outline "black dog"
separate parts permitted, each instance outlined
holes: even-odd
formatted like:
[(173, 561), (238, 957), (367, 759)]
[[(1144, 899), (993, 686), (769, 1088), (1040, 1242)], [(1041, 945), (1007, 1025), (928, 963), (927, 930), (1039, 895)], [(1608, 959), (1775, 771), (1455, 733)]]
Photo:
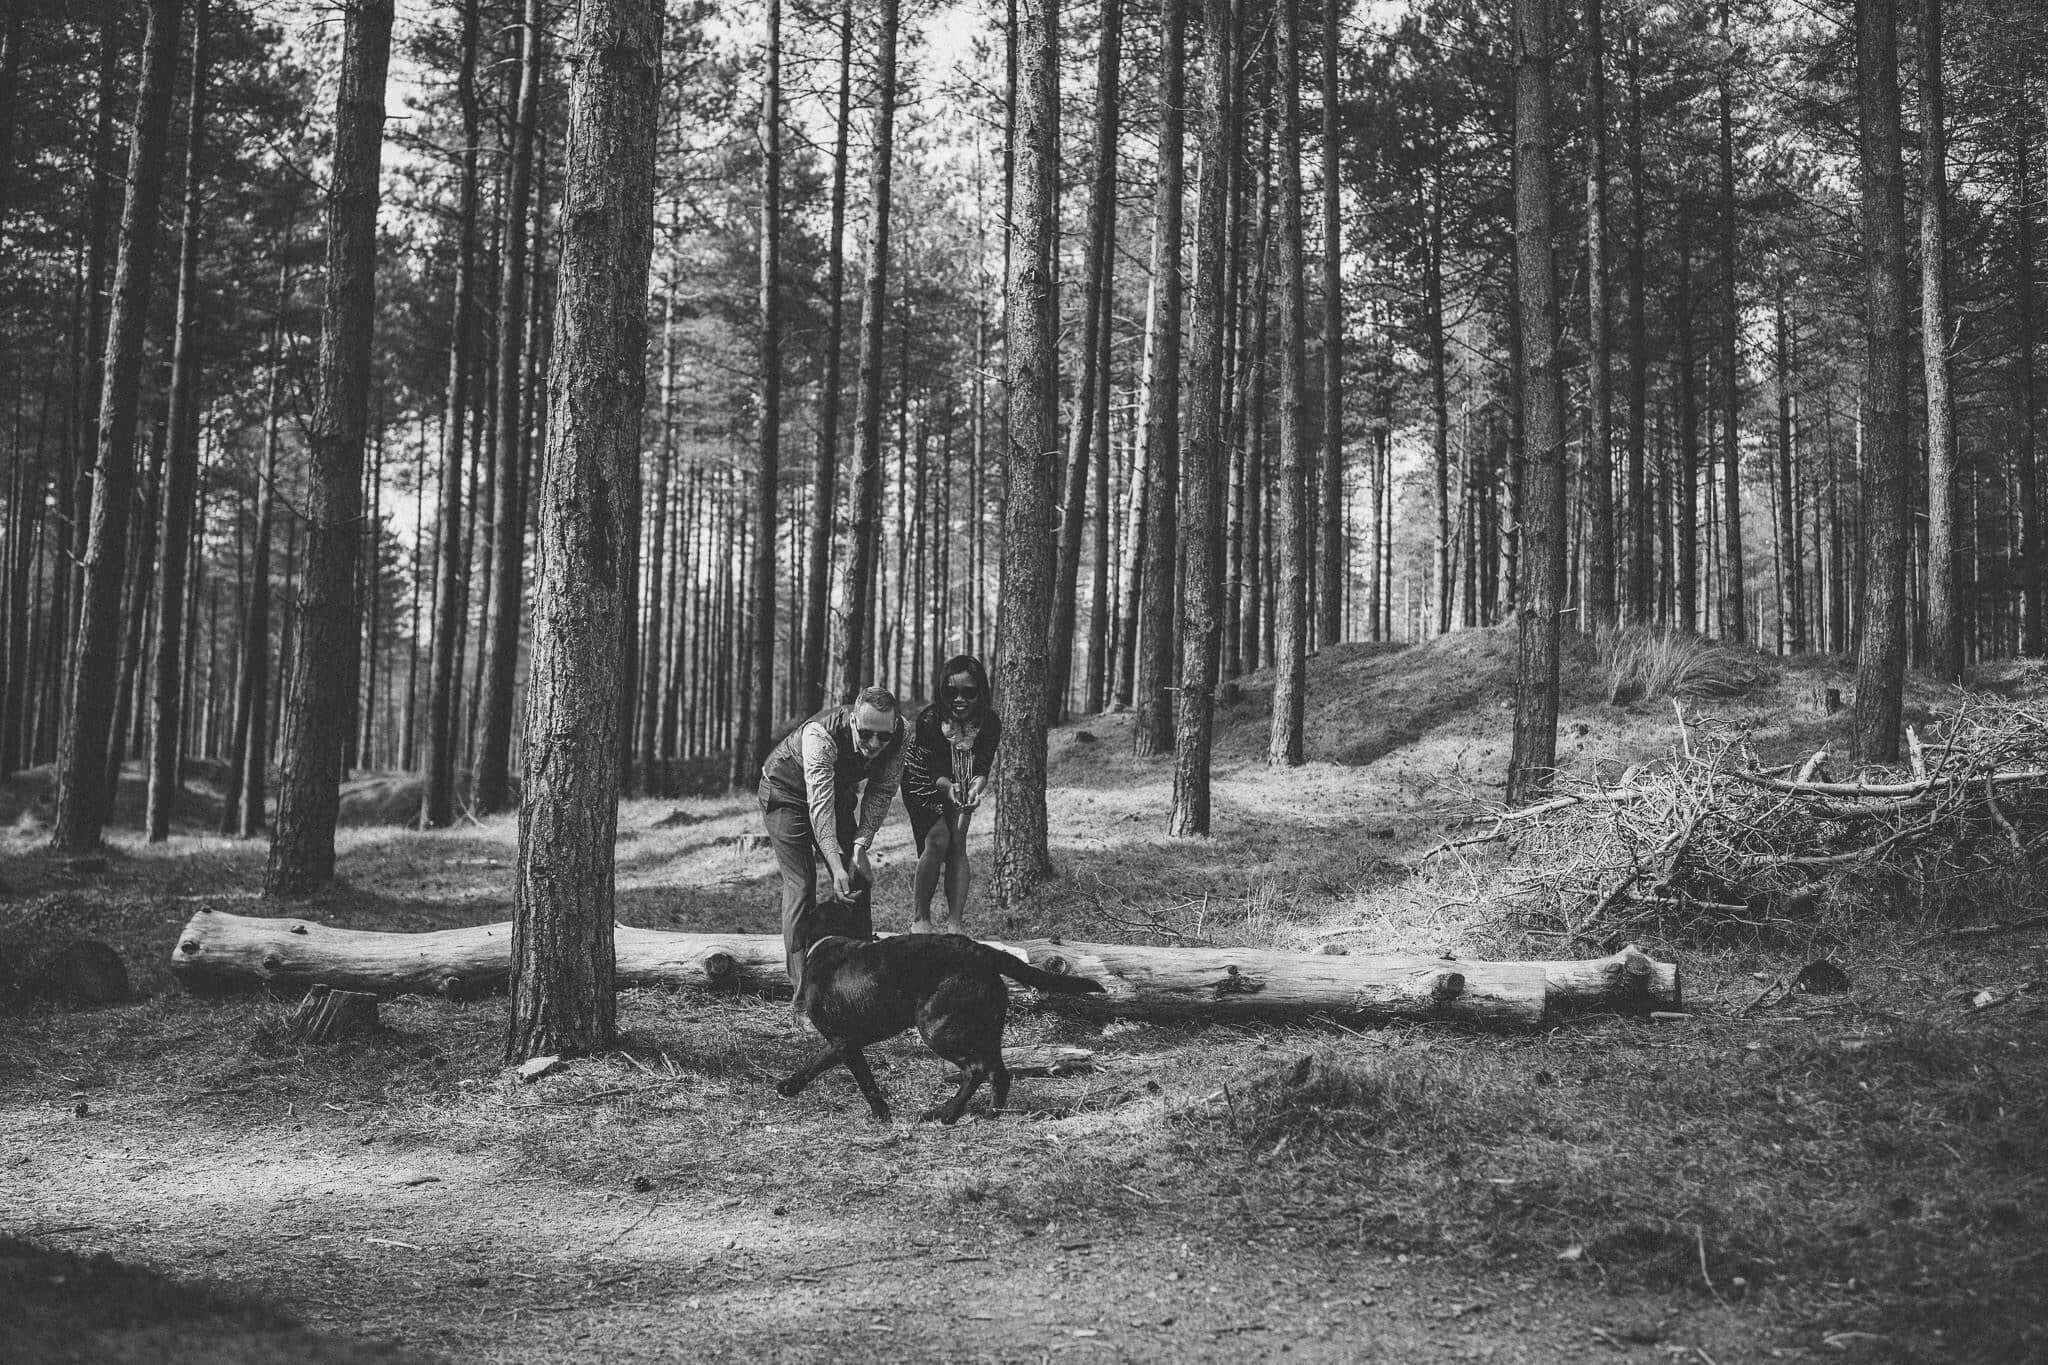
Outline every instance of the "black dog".
[(1101, 993), (1104, 987), (1092, 979), (1048, 973), (963, 935), (905, 935), (879, 939), (854, 938), (837, 933), (838, 907), (826, 902), (797, 929), (797, 948), (805, 954), (797, 1005), (829, 1045), (777, 1087), (781, 1094), (792, 1097), (833, 1065), (844, 1062), (877, 1119), (887, 1120), (891, 1114), (862, 1049), (915, 1025), (928, 1046), (942, 1058), (959, 1066), (963, 1075), (955, 1095), (923, 1116), (949, 1124), (956, 1123), (978, 1086), (989, 1080), (994, 1110), (1005, 1105), (1011, 1078), (1003, 1063), (1002, 1036), (1008, 997), (1004, 976), (1049, 992), (1072, 994)]

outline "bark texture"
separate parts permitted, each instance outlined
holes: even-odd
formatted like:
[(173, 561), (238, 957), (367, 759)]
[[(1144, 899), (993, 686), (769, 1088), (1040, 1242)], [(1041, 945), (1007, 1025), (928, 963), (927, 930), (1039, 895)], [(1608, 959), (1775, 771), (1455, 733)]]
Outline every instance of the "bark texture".
[[(1113, 276), (1117, 180), (1119, 50), (1121, 39), (1121, 0), (1101, 0), (1097, 60), (1095, 160), (1083, 271), (1081, 362), (1060, 513), (1060, 534), (1053, 617), (1048, 640), (1050, 655), (1049, 720), (1061, 720), (1070, 686), (1078, 614), (1077, 603), (1081, 541), (1085, 531), (1089, 471), (1099, 406), (1106, 406), (1106, 371), (1109, 366), (1109, 294)], [(1111, 459), (1107, 441), (1095, 442), (1094, 458), (1099, 469)], [(1103, 525), (1109, 512), (1098, 497), (1095, 526)]]
[(1267, 760), (1272, 765), (1296, 766), (1304, 762), (1303, 721), (1306, 688), (1308, 463), (1305, 417), (1306, 353), (1306, 300), (1303, 279), (1303, 232), (1300, 157), (1301, 122), (1299, 92), (1301, 76), (1300, 0), (1279, 0), (1276, 79), (1279, 120), (1276, 149), (1281, 343), (1277, 518), (1277, 566), (1273, 708)]
[(1322, 271), (1323, 344), (1323, 426), (1321, 447), (1317, 616), (1315, 636), (1318, 648), (1340, 641), (1343, 633), (1345, 596), (1349, 580), (1350, 548), (1345, 516), (1345, 480), (1343, 378), (1344, 300), (1342, 286), (1343, 233), (1339, 167), (1339, 34), (1343, 0), (1323, 0), (1321, 19), (1321, 155), (1323, 250)]
[(808, 716), (824, 708), (827, 692), (829, 582), (836, 523), (837, 475), (842, 382), (844, 315), (844, 225), (846, 213), (851, 84), (853, 12), (851, 0), (842, 0), (839, 16), (839, 67), (826, 283), (828, 320), (825, 347), (819, 436), (812, 480), (812, 500), (805, 580), (801, 712)]
[(1051, 274), (1057, 221), (1059, 8), (1056, 0), (1026, 0), (1022, 8), (1015, 210), (1006, 306), (1005, 385), (1007, 405), (1006, 485), (994, 687), (1006, 728), (996, 756), (993, 899), (1004, 912), (1023, 913), (1038, 885), (1050, 876), (1045, 791), (1049, 665), (1047, 650), (1054, 572), (1054, 486), (1059, 466), (1056, 288)]
[(182, 0), (151, 0), (133, 126), (104, 359), (91, 503), (82, 569), (84, 582), (57, 761), (57, 799), (50, 846), (60, 851), (85, 852), (97, 847), (110, 807), (107, 767), (114, 717), (129, 521), (135, 481), (134, 449), (143, 355), (159, 233), (159, 204), (183, 10)]
[(1549, 0), (1516, 0), (1515, 21), (1517, 172), (1515, 242), (1522, 337), (1519, 381), (1525, 417), (1526, 487), (1521, 532), (1523, 581), (1519, 589), (1516, 707), (1506, 795), (1510, 804), (1522, 804), (1545, 793), (1555, 773), (1561, 618), (1566, 604), (1566, 493), (1563, 406), (1558, 355), (1559, 309), (1552, 246), (1552, 175)]
[(1602, 0), (1585, 0), (1588, 73), (1586, 120), (1587, 131), (1586, 230), (1588, 341), (1588, 446), (1584, 463), (1585, 547), (1585, 618), (1588, 629), (1599, 630), (1617, 626), (1611, 355), (1607, 238), (1607, 149), (1606, 54)]
[(1181, 438), (1182, 240), (1187, 0), (1162, 0), (1161, 100), (1153, 262), (1154, 294), (1145, 381), (1146, 510), (1133, 681), (1133, 750), (1141, 757), (1165, 751), (1173, 741), (1173, 710), (1167, 688), (1174, 671), (1176, 631), (1179, 475)]
[(1204, 58), (1199, 188), (1181, 497), (1181, 599), (1183, 643), (1176, 712), (1174, 787), (1168, 829), (1181, 836), (1209, 834), (1213, 719), (1220, 664), (1222, 617), (1219, 476), (1226, 463), (1223, 435), (1223, 365), (1228, 301), (1225, 290), (1226, 212), (1229, 167), (1235, 156), (1231, 68), (1235, 56), (1229, 0), (1203, 0)]
[(662, 0), (584, 0), (577, 17), (564, 172), (564, 198), (546, 442), (538, 489), (539, 553), (525, 727), (507, 1060), (602, 1050), (614, 1035), (614, 849), (622, 762), (624, 627), (633, 606), (627, 589), (645, 383), (646, 299), (652, 242), (654, 161), (659, 105)]
[(751, 654), (742, 732), (736, 744), (735, 787), (741, 787), (747, 775), (756, 774), (767, 756), (774, 722), (774, 670), (777, 605), (784, 592), (777, 570), (782, 372), (782, 325), (779, 298), (781, 219), (781, 0), (768, 0), (765, 84), (758, 126), (763, 158), (758, 275), (760, 398), (753, 551)]
[(874, 582), (880, 549), (882, 484), (881, 454), (890, 226), (890, 205), (896, 89), (896, 53), (901, 0), (880, 0), (866, 282), (864, 286), (859, 354), (853, 524), (844, 597), (846, 611), (839, 683), (841, 698), (849, 701), (857, 690), (873, 681)]
[(520, 67), (504, 213), (505, 237), (497, 304), (498, 328), (497, 424), (494, 522), (503, 546), (492, 581), (492, 617), (472, 799), (479, 816), (509, 809), (511, 745), (519, 650), (522, 632), (525, 565), (524, 475), (528, 411), (524, 402), (526, 309), (528, 287), (528, 217), (531, 210), (544, 18), (541, 0), (523, 0), (520, 48)]
[(281, 778), (265, 882), (267, 895), (302, 895), (332, 882), (343, 751), (350, 725), (352, 663), (358, 648), (356, 594), (372, 336), (375, 311), (376, 232), (386, 84), (394, 0), (353, 0), (346, 9), (327, 220), (326, 260), (316, 402), (311, 432), (305, 544), (298, 605), (298, 632), (282, 729)]
[(198, 331), (197, 306), (206, 110), (207, 0), (194, 0), (191, 93), (188, 105), (187, 182), (183, 209), (169, 421), (169, 446), (162, 492), (159, 577), (161, 596), (152, 661), (151, 740), (145, 824), (149, 842), (167, 840), (178, 790), (184, 671), (183, 663), (184, 589), (191, 540), (199, 450)]
[(1920, 229), (1923, 363), (1926, 395), (1928, 467), (1927, 642), (1929, 665), (1944, 682), (1959, 682), (1963, 665), (1957, 576), (1954, 502), (1957, 452), (1947, 296), (1947, 140), (1942, 48), (1943, 19), (1942, 0), (1922, 0), (1920, 114), (1922, 136)]
[(1720, 242), (1721, 246), (1721, 335), (1723, 476), (1721, 507), (1723, 526), (1720, 631), (1729, 640), (1745, 644), (1749, 638), (1741, 508), (1739, 422), (1741, 389), (1740, 340), (1741, 322), (1737, 291), (1738, 259), (1737, 212), (1733, 142), (1733, 104), (1732, 83), (1736, 52), (1732, 38), (1729, 0), (1721, 0), (1720, 31), (1723, 50), (1718, 76)]
[(1906, 235), (1904, 215), (1895, 0), (1856, 0), (1856, 24), (1867, 355), (1864, 383), (1865, 574), (1861, 640), (1857, 655), (1852, 737), (1856, 758), (1866, 762), (1895, 761), (1900, 753), (1903, 677), (1906, 659), (1906, 596), (1910, 535), (1908, 524)]
[(461, 741), (459, 730), (461, 646), (467, 619), (469, 549), (465, 532), (464, 458), (472, 406), (472, 372), (477, 328), (474, 298), (477, 285), (480, 111), (476, 87), (481, 0), (462, 0), (457, 102), (461, 115), (462, 139), (456, 224), (457, 248), (439, 499), (436, 606), (429, 702), (427, 767), (421, 813), (422, 827), (443, 828), (453, 823), (455, 813), (457, 752)]

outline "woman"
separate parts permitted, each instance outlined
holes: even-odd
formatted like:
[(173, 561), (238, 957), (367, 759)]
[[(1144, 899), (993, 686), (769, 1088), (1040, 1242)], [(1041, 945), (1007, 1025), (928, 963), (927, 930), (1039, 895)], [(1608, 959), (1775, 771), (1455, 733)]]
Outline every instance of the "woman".
[(943, 877), (947, 907), (944, 932), (959, 934), (971, 877), (966, 844), (969, 823), (986, 787), (1001, 728), (992, 706), (987, 672), (978, 658), (963, 654), (950, 658), (940, 672), (939, 696), (918, 716), (905, 749), (902, 791), (920, 858), (915, 873), (914, 933), (932, 933), (931, 904)]

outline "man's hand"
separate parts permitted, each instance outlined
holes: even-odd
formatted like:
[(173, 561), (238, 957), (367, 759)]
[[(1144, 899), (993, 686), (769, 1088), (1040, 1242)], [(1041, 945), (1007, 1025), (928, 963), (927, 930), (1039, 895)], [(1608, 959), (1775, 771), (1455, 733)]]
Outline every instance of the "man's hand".
[(851, 873), (844, 867), (830, 869), (829, 898), (836, 901), (852, 901), (854, 889)]
[(872, 885), (873, 877), (869, 846), (863, 843), (856, 843), (853, 850), (852, 880), (861, 885)]
[(973, 810), (979, 805), (986, 783), (986, 778), (976, 777), (969, 781), (964, 799), (960, 803), (962, 810)]

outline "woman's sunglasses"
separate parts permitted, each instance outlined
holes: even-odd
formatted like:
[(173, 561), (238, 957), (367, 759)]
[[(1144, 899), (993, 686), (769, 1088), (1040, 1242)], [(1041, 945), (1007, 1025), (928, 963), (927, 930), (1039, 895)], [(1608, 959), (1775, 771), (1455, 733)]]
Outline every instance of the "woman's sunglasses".
[(952, 700), (973, 701), (979, 694), (979, 689), (973, 686), (961, 687), (948, 686), (944, 688), (944, 693), (947, 699)]

